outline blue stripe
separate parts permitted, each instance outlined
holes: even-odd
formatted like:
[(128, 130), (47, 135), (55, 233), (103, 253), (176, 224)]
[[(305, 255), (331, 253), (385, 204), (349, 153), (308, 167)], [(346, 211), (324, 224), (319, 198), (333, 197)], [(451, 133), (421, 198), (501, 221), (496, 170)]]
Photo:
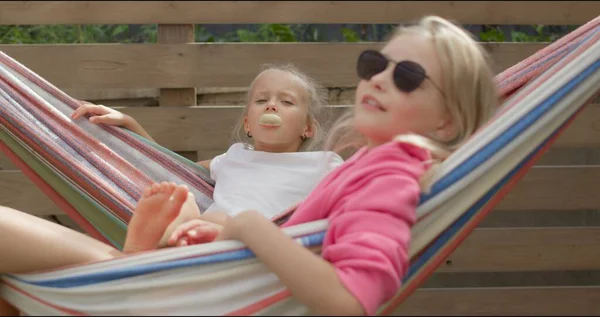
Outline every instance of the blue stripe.
[[(503, 178), (494, 186), (464, 214), (458, 219), (435, 240), (421, 255), (416, 261), (414, 261), (405, 277), (405, 281), (409, 279), (445, 245), (472, 217), (476, 215), (481, 208), (528, 162), (558, 131), (557, 130), (523, 160), (508, 174)], [(572, 81), (545, 101), (541, 107), (545, 107), (555, 103), (567, 94), (566, 90), (574, 87), (590, 75), (600, 67), (600, 61), (596, 61), (592, 66), (573, 79)], [(536, 113), (531, 113), (526, 117), (534, 116)], [(522, 120), (526, 122), (533, 120), (531, 117), (527, 120)], [(512, 138), (507, 139), (512, 141)]]
[[(158, 272), (208, 264), (234, 261), (247, 259), (255, 257), (254, 253), (247, 248), (244, 249), (196, 258), (182, 259), (166, 262), (153, 263), (145, 264), (127, 268), (120, 268), (94, 273), (42, 281), (28, 281), (13, 275), (10, 277), (23, 282), (34, 285), (57, 288), (66, 288), (96, 284), (106, 282)], [(301, 244), (307, 247), (321, 245), (324, 238), (325, 233), (323, 231), (300, 238)]]
[(471, 171), (483, 163), (508, 144), (536, 121), (550, 110), (555, 102), (567, 95), (569, 92), (585, 78), (598, 69), (598, 59), (597, 61), (548, 98), (539, 106), (533, 109), (520, 120), (507, 129), (505, 132), (497, 137), (475, 154), (466, 160), (456, 168), (443, 177), (434, 185), (429, 193), (421, 195), (421, 203), (424, 203), (467, 175)]
[(404, 283), (412, 278), (414, 274), (432, 258), (445, 246), (447, 242), (453, 238), (468, 222), (472, 218), (479, 213), (486, 203), (510, 180), (511, 180), (514, 175), (521, 170), (526, 163), (559, 131), (557, 130), (523, 160), (512, 170), (494, 186), (478, 201), (462, 215), (450, 226), (438, 236), (412, 264), (409, 269), (404, 279)]

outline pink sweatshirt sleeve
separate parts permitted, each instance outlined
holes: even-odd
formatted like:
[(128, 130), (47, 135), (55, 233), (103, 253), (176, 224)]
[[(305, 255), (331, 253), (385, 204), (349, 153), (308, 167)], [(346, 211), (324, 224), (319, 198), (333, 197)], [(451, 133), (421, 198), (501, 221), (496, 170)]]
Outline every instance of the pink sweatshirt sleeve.
[(419, 178), (423, 170), (420, 160), (409, 158), (407, 162), (397, 162), (392, 169), (388, 163), (386, 168), (371, 174), (365, 184), (350, 192), (341, 212), (330, 219), (329, 229), (323, 245), (322, 255), (335, 266), (338, 276), (346, 287), (359, 301), (368, 315), (374, 315), (380, 305), (391, 298), (399, 290), (401, 280), (408, 268), (408, 248), (410, 240), (410, 230), (416, 219), (415, 213), (420, 195)]

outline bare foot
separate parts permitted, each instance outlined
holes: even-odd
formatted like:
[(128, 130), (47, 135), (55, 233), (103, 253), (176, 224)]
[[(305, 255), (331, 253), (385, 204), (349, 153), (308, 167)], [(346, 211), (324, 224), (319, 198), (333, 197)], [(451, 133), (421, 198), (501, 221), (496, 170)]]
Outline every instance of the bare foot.
[(167, 182), (163, 182), (159, 184), (154, 184), (145, 189), (142, 197), (139, 201), (133, 216), (129, 224), (124, 249), (124, 253), (131, 253), (157, 249), (160, 240), (169, 224), (177, 217), (187, 197), (188, 191), (186, 186)]
[(177, 227), (181, 224), (189, 221), (193, 219), (197, 219), (201, 217), (200, 211), (196, 203), (195, 196), (189, 191), (187, 198), (175, 220), (172, 221), (166, 229), (163, 235), (160, 240), (158, 247), (160, 248), (168, 246), (168, 240), (171, 235)]

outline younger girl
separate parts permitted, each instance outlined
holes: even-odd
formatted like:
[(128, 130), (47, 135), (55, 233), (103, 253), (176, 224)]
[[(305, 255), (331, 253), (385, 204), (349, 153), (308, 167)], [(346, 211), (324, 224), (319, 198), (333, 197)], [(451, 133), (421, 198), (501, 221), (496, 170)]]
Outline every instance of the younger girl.
[[(167, 230), (158, 246), (166, 246), (168, 236), (176, 226), (191, 219), (198, 218), (221, 224), (224, 214), (232, 216), (248, 208), (260, 210), (265, 217), (272, 219), (305, 198), (321, 179), (325, 175), (344, 161), (335, 152), (312, 151), (320, 146), (324, 135), (323, 129), (317, 119), (325, 104), (324, 90), (311, 78), (301, 72), (291, 65), (273, 66), (268, 65), (258, 74), (249, 87), (247, 104), (233, 133), (235, 142), (226, 153), (209, 160), (197, 163), (209, 170), (211, 178), (216, 182), (213, 195), (213, 203), (202, 216), (191, 193), (183, 210)], [(72, 119), (77, 119), (89, 113), (95, 115), (89, 118), (90, 122), (122, 126), (150, 140), (151, 137), (136, 120), (113, 109), (104, 106), (85, 103), (72, 114)]]
[[(361, 80), (358, 85), (351, 125), (367, 141), (352, 158), (326, 176), (296, 210), (285, 226), (291, 226), (320, 219), (328, 219), (329, 224), (320, 256), (299, 245), (257, 211), (249, 210), (227, 218), (216, 240), (234, 239), (244, 242), (263, 263), (275, 274), (297, 299), (318, 315), (373, 315), (379, 306), (396, 294), (408, 266), (408, 249), (422, 182), (432, 163), (442, 159), (471, 135), (489, 118), (497, 103), (494, 79), (483, 50), (465, 31), (441, 18), (427, 16), (416, 25), (400, 28), (381, 51), (366, 51), (359, 56), (357, 70)], [(0, 272), (26, 272), (35, 268), (54, 268), (63, 265), (101, 260), (118, 256), (117, 252), (90, 238), (64, 228), (65, 236), (60, 244), (53, 243), (47, 233), (56, 225), (26, 214), (6, 209), (1, 215), (4, 221), (0, 222), (0, 249), (5, 256), (0, 262)], [(154, 184), (139, 202), (136, 213), (147, 220), (146, 225), (160, 231), (160, 223), (177, 216), (177, 207), (183, 204), (186, 188), (169, 184)], [(39, 252), (29, 249), (25, 252), (19, 246), (23, 244), (41, 248)], [(156, 238), (150, 231), (147, 239)]]

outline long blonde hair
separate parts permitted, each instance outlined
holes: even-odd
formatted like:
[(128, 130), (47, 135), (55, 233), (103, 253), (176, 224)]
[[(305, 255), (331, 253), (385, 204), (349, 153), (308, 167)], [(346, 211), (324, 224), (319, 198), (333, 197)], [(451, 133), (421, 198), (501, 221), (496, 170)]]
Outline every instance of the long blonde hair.
[[(442, 18), (435, 16), (425, 16), (417, 24), (399, 27), (393, 34), (390, 40), (407, 33), (418, 34), (431, 37), (442, 69), (442, 80), (441, 87), (445, 94), (445, 104), (454, 121), (457, 133), (454, 139), (447, 142), (442, 142), (433, 138), (420, 135), (397, 135), (396, 140), (405, 141), (430, 150), (433, 158), (430, 169), (421, 179), (421, 184), (424, 190), (428, 190), (434, 178), (435, 171), (440, 162), (446, 158), (463, 143), (481, 126), (492, 116), (499, 102), (499, 97), (495, 86), (494, 75), (489, 63), (489, 55), (466, 30)], [(356, 149), (366, 144), (366, 139), (353, 128), (353, 111), (349, 111), (339, 118), (332, 128), (325, 147), (339, 153), (351, 149)]]
[(311, 151), (321, 147), (326, 135), (321, 123), (326, 113), (325, 110), (327, 101), (328, 91), (314, 79), (302, 72), (292, 64), (265, 64), (250, 85), (246, 97), (246, 106), (234, 128), (232, 135), (232, 139), (234, 143), (244, 143), (246, 146), (251, 147), (251, 140), (247, 135), (244, 129), (244, 119), (248, 112), (248, 108), (251, 102), (254, 84), (261, 75), (267, 71), (276, 70), (287, 72), (296, 77), (303, 85), (306, 90), (308, 105), (307, 119), (309, 124), (313, 130), (313, 136), (303, 141), (298, 151)]

